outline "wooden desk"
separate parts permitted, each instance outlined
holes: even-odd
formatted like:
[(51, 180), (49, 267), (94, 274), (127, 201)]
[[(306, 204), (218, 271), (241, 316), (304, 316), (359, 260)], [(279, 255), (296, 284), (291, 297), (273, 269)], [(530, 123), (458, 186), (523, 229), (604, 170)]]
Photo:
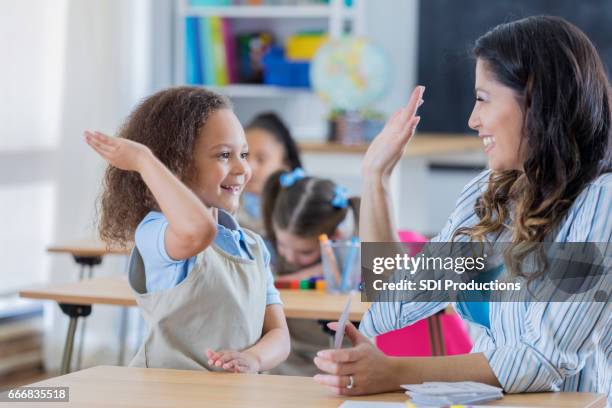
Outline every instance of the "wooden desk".
[[(61, 369), (62, 375), (70, 372), (75, 334), (79, 317), (87, 317), (91, 312), (92, 305), (112, 305), (128, 307), (136, 305), (136, 301), (133, 293), (129, 287), (126, 276), (125, 277), (101, 278), (86, 279), (70, 283), (35, 287), (20, 291), (20, 297), (55, 301), (70, 319), (64, 347)], [(285, 315), (290, 318), (296, 318), (320, 320), (334, 320), (339, 318), (347, 299), (346, 295), (334, 295), (318, 291), (280, 290)], [(349, 318), (354, 321), (359, 321), (369, 307), (369, 303), (362, 303), (359, 294), (353, 294)]]
[(109, 248), (104, 242), (97, 240), (86, 240), (76, 240), (72, 242), (67, 242), (60, 244), (53, 244), (47, 247), (47, 251), (51, 253), (66, 253), (76, 257), (100, 257), (111, 254), (125, 255), (129, 254), (130, 249), (116, 248)]
[[(97, 305), (136, 306), (136, 301), (125, 277), (115, 277), (111, 278), (99, 278), (87, 279), (76, 282), (36, 287), (20, 291), (20, 297), (55, 301), (60, 304), (77, 305)], [(346, 302), (346, 295), (335, 295), (313, 290), (284, 290), (280, 290), (280, 292), (286, 317), (293, 318), (331, 320), (337, 319), (341, 313)], [(369, 307), (369, 303), (362, 303), (359, 294), (354, 294), (349, 318), (354, 321), (359, 321)]]
[[(79, 272), (78, 279), (93, 278), (94, 267), (102, 263), (103, 257), (107, 255), (128, 255), (131, 249), (109, 247), (103, 242), (97, 239), (88, 239), (74, 240), (58, 244), (50, 245), (47, 249), (48, 253), (67, 254), (71, 255), (76, 263), (79, 267)], [(119, 343), (118, 364), (122, 364), (124, 357), (124, 352), (127, 334), (127, 312), (124, 308), (121, 313), (121, 318), (119, 338)], [(85, 319), (80, 326), (79, 344), (77, 353), (76, 366), (77, 370), (81, 369), (86, 323)]]
[[(482, 141), (475, 135), (470, 136), (466, 134), (431, 134), (417, 133), (407, 145), (403, 157), (410, 157), (435, 156), (439, 155), (469, 152), (481, 152), (483, 149)], [(363, 155), (367, 150), (368, 144), (349, 145), (327, 142), (301, 142), (299, 145), (300, 151), (304, 153), (327, 153), (334, 154), (343, 153)]]
[[(30, 386), (69, 386), (70, 403), (60, 403), (36, 404), (36, 406), (63, 407), (84, 407), (95, 406), (100, 408), (122, 406), (137, 407), (221, 407), (226, 408), (241, 407), (315, 407), (319, 408), (338, 407), (345, 400), (404, 402), (407, 398), (403, 392), (387, 393), (361, 397), (347, 398), (333, 395), (324, 387), (317, 384), (309, 377), (281, 376), (246, 374), (214, 373), (210, 372), (99, 366), (36, 383)], [(601, 408), (605, 406), (605, 395), (590, 393), (538, 393), (530, 394), (507, 395), (503, 399), (489, 404), (494, 405), (533, 407)]]

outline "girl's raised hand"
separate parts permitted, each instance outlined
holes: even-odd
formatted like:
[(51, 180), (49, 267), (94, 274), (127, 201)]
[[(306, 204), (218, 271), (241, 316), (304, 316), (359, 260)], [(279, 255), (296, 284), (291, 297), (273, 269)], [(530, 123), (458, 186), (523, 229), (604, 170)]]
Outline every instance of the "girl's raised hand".
[(122, 170), (131, 171), (139, 171), (140, 164), (144, 157), (151, 153), (150, 149), (144, 145), (137, 142), (122, 138), (111, 137), (99, 132), (95, 132), (85, 131), (84, 135), (87, 143), (104, 159), (111, 165)]
[(416, 114), (417, 109), (423, 102), (424, 86), (417, 86), (413, 91), (407, 105), (395, 112), (388, 121), (383, 129), (371, 143), (364, 157), (362, 166), (364, 175), (372, 175), (376, 177), (389, 177), (403, 153), (406, 145), (414, 133), (420, 119)]

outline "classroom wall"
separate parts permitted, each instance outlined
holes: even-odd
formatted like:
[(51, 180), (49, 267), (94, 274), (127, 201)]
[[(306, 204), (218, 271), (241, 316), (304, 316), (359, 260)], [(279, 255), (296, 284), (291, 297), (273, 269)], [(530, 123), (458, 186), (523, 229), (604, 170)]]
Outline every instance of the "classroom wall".
[[(69, 0), (66, 9), (66, 33), (63, 80), (57, 161), (55, 228), (52, 237), (54, 241), (93, 236), (95, 215), (94, 204), (100, 190), (100, 183), (105, 165), (82, 140), (83, 129), (96, 129), (113, 134), (125, 116), (138, 100), (150, 93), (151, 86), (149, 21), (150, 12), (148, 0)], [(85, 364), (115, 364), (117, 343), (109, 339), (109, 333), (118, 333), (119, 308), (97, 307), (93, 309), (94, 318), (89, 319), (85, 347)], [(49, 369), (58, 369), (68, 321), (53, 303), (46, 306), (45, 362)], [(55, 282), (75, 280), (77, 276), (77, 267), (71, 258), (65, 255), (52, 255), (49, 279)], [(96, 269), (96, 276), (123, 274), (125, 267), (123, 257), (106, 257), (102, 265)]]
[(57, 145), (60, 109), (59, 104), (61, 85), (64, 26), (63, 13), (65, 9), (65, 1), (57, 1), (53, 5), (37, 0), (0, 2), (0, 46), (3, 62), (0, 66), (0, 158), (0, 212), (3, 218), (0, 236), (0, 254), (3, 266), (0, 272), (0, 294), (8, 293), (23, 285), (42, 279), (49, 263), (43, 255), (45, 242), (49, 240), (52, 229), (53, 200), (55, 192), (53, 181), (55, 173), (55, 149)]

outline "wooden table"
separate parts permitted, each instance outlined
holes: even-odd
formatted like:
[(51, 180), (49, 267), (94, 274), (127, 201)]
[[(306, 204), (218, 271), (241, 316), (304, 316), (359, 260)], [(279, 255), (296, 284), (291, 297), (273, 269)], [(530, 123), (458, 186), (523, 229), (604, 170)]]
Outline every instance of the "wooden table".
[[(241, 407), (315, 407), (319, 408), (338, 407), (344, 400), (403, 402), (408, 399), (403, 392), (387, 393), (368, 396), (347, 398), (333, 395), (325, 388), (315, 383), (311, 377), (305, 377), (219, 373), (162, 369), (153, 369), (99, 366), (36, 383), (30, 386), (68, 386), (70, 403), (51, 402), (46, 404), (39, 403), (35, 406), (64, 407), (96, 407), (100, 408), (124, 406), (135, 407), (221, 407), (226, 408)], [(600, 394), (584, 393), (537, 393), (528, 394), (507, 395), (501, 400), (490, 403), (491, 405), (534, 407), (599, 408), (605, 406), (605, 396)]]
[[(465, 152), (479, 152), (483, 150), (482, 141), (477, 137), (475, 133), (471, 135), (465, 134), (442, 134), (422, 133), (418, 132), (406, 146), (404, 153), (404, 157), (414, 157), (439, 155), (452, 153), (453, 154)], [(365, 144), (351, 145), (347, 145), (339, 143), (321, 142), (301, 142), (299, 145), (300, 151), (304, 153), (339, 153), (362, 154), (366, 152), (369, 145)]]
[(66, 253), (76, 257), (100, 257), (111, 254), (125, 255), (129, 254), (130, 249), (109, 247), (102, 241), (91, 239), (84, 239), (58, 244), (53, 244), (47, 247), (47, 251), (51, 253)]
[[(100, 240), (89, 238), (69, 241), (58, 244), (53, 244), (46, 248), (49, 253), (62, 254), (70, 254), (79, 267), (79, 272), (78, 279), (93, 278), (94, 267), (101, 264), (104, 256), (109, 255), (129, 255), (130, 248), (118, 248), (110, 247)], [(121, 313), (121, 318), (119, 338), (119, 344), (118, 363), (121, 364), (124, 358), (124, 352), (127, 335), (127, 312), (124, 308)], [(77, 370), (81, 368), (86, 324), (85, 319), (80, 326), (79, 337), (80, 341), (78, 346), (76, 366)]]
[[(136, 301), (133, 293), (128, 284), (126, 277), (91, 278), (75, 282), (35, 287), (20, 291), (20, 297), (55, 301), (59, 304), (72, 305), (97, 305), (136, 306)], [(346, 295), (336, 295), (314, 290), (291, 290), (281, 289), (280, 292), (286, 317), (291, 318), (331, 320), (337, 319), (341, 313), (347, 300)], [(364, 313), (368, 310), (370, 303), (361, 302), (360, 294), (354, 293), (349, 318), (354, 321), (359, 321)]]
[[(35, 287), (20, 291), (20, 297), (55, 301), (70, 319), (64, 347), (61, 369), (62, 375), (70, 372), (75, 334), (79, 317), (87, 317), (91, 312), (92, 305), (112, 305), (128, 307), (136, 305), (136, 301), (133, 293), (129, 287), (126, 276), (125, 277), (101, 278), (86, 279), (75, 282)], [(324, 320), (334, 320), (339, 318), (347, 299), (346, 295), (335, 295), (313, 290), (280, 290), (281, 296), (286, 317), (293, 318)], [(353, 294), (349, 319), (358, 322), (369, 307), (369, 303), (361, 303), (360, 294)]]

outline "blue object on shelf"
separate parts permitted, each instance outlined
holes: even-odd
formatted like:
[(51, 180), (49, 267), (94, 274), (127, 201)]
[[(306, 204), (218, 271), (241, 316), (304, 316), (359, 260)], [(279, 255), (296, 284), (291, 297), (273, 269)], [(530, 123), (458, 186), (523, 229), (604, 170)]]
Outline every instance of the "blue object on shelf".
[(199, 30), (200, 32), (199, 22), (197, 17), (190, 17), (192, 16), (186, 18), (185, 25), (185, 44), (186, 48), (185, 51), (185, 72), (187, 84), (196, 85), (203, 83), (201, 64), (200, 45)]
[(264, 56), (262, 60), (264, 68), (263, 82), (269, 85), (310, 88), (310, 62), (304, 61), (290, 61), (285, 58), (284, 49), (273, 45)]
[(189, 0), (189, 4), (192, 6), (226, 6), (231, 5), (231, 1), (229, 0)]

